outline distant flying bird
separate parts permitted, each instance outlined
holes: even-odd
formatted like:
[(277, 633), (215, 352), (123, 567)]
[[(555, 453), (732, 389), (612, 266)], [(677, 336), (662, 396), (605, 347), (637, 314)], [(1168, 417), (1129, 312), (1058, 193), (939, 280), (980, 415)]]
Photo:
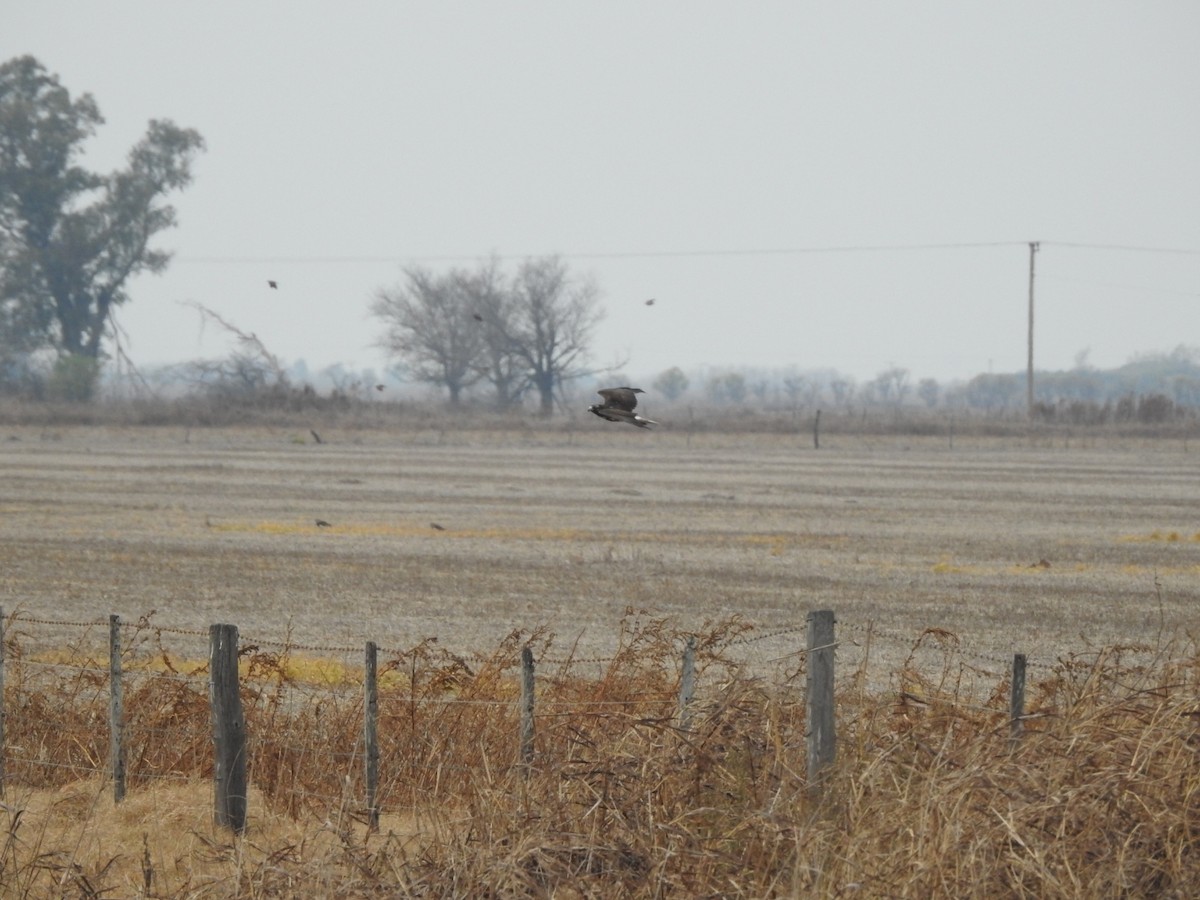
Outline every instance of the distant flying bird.
[(320, 528), (325, 528), (332, 527), (330, 522), (320, 519), (316, 519), (315, 522), (316, 526)]
[(278, 289), (277, 281), (273, 280), (268, 280), (268, 284), (270, 289)]
[(385, 389), (385, 385), (383, 384), (375, 384), (375, 389), (380, 392), (381, 392)]
[(472, 316), (475, 321), (481, 322), (484, 320), (482, 315), (477, 313), (473, 313)]
[(588, 411), (611, 422), (625, 422), (643, 428), (660, 423), (644, 418), (634, 413), (637, 403), (636, 393), (644, 393), (643, 389), (626, 387), (600, 389), (598, 393), (604, 398), (604, 403), (588, 407)]
[(655, 304), (655, 298), (651, 298), (649, 299), (648, 299), (644, 302), (646, 306), (651, 306)]

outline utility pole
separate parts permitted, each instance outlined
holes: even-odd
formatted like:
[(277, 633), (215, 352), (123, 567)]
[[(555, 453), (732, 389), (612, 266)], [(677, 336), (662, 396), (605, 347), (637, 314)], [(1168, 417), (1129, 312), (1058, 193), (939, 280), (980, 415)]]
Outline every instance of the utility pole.
[(1040, 242), (1029, 242), (1030, 253), (1029, 270), (1028, 314), (1027, 390), (1027, 415), (1032, 418), (1034, 407), (1034, 291), (1035, 261)]

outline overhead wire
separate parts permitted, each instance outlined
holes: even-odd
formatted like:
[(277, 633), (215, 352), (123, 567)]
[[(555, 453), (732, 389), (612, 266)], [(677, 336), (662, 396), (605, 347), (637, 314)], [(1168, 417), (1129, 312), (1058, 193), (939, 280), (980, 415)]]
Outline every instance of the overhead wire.
[[(785, 247), (731, 248), (707, 248), (684, 250), (583, 251), (560, 251), (555, 254), (572, 259), (634, 259), (774, 256), (855, 253), (917, 252), (1015, 247), (1026, 247), (1032, 242), (1020, 240), (876, 244), (839, 244)], [(426, 254), (295, 256), (178, 256), (176, 262), (195, 264), (381, 264), (472, 261), (484, 258), (504, 260), (522, 259), (553, 254), (542, 253), (504, 253), (493, 252), (477, 254)], [(1039, 246), (1076, 249), (1185, 255), (1200, 255), (1200, 249), (1172, 247), (1063, 241), (1038, 241)]]

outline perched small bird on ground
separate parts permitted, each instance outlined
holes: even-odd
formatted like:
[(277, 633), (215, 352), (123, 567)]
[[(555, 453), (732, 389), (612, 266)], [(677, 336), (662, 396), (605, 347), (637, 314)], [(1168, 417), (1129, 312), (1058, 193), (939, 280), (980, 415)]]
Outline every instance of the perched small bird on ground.
[(634, 413), (637, 403), (636, 393), (644, 393), (643, 389), (626, 387), (600, 389), (598, 393), (604, 398), (604, 403), (588, 407), (588, 411), (611, 422), (625, 422), (643, 428), (660, 423), (645, 418)]
[(430, 525), (433, 529), (440, 531), (446, 531), (445, 527), (440, 524), (435, 522), (431, 522)]
[(277, 281), (273, 280), (268, 280), (268, 284), (270, 289), (278, 289)]
[(322, 519), (316, 519), (315, 522), (316, 526), (320, 528), (325, 528), (332, 527), (331, 523)]

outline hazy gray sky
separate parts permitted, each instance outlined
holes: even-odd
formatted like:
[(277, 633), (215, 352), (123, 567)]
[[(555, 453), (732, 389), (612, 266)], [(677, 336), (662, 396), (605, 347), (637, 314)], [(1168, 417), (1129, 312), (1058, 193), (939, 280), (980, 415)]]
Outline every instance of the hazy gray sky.
[[(599, 281), (607, 314), (594, 343), (597, 364), (627, 356), (630, 375), (650, 376), (670, 366), (831, 367), (867, 379), (892, 362), (939, 379), (1024, 369), (1029, 240), (1042, 240), (1037, 285), (1039, 368), (1069, 368), (1083, 349), (1094, 366), (1118, 365), (1135, 353), (1200, 343), (1200, 254), (1098, 249), (1067, 244), (1200, 250), (1200, 4), (1193, 2), (696, 2), (209, 2), (8, 0), (0, 33), (0, 59), (31, 52), (74, 93), (92, 92), (107, 120), (86, 159), (93, 169), (114, 169), (155, 116), (198, 129), (209, 142), (189, 190), (174, 197), (181, 224), (156, 242), (177, 255), (165, 276), (139, 278), (121, 315), (133, 359), (144, 364), (223, 354), (228, 339), (180, 301), (203, 303), (250, 331), (287, 360), (384, 367), (368, 305), (375, 289), (399, 282), (403, 264), (465, 265), (493, 253), (513, 258), (559, 252)], [(934, 244), (932, 249), (857, 249)]]

